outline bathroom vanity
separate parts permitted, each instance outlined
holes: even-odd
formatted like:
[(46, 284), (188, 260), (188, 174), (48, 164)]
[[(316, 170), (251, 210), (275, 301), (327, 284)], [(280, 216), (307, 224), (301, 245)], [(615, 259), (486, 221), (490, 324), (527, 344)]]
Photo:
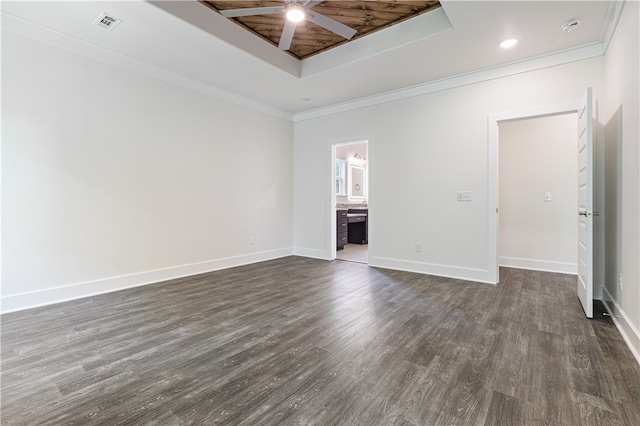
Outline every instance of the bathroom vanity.
[(339, 209), (336, 211), (337, 217), (336, 223), (337, 229), (337, 250), (342, 250), (347, 243), (348, 235), (348, 224), (347, 209)]
[(368, 244), (368, 208), (353, 208), (351, 209), (336, 209), (336, 215), (337, 249), (340, 250), (348, 243), (355, 244)]
[(350, 209), (347, 211), (348, 231), (348, 243), (357, 244), (368, 244), (368, 209), (364, 208), (360, 209)]

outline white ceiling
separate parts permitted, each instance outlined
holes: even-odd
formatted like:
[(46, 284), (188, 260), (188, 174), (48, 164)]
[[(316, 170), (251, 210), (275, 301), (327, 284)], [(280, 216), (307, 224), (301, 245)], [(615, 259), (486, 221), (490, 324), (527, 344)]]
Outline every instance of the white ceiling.
[[(617, 19), (620, 8), (616, 1), (461, 1), (441, 0), (443, 8), (300, 62), (220, 16), (193, 0), (151, 3), (142, 1), (112, 2), (85, 1), (79, 2), (2, 2), (2, 28), (44, 41), (105, 61), (130, 68), (260, 109), (268, 109), (290, 116), (463, 75), (516, 63), (540, 66), (542, 58), (552, 57), (564, 62), (602, 53)], [(104, 11), (124, 21), (110, 32), (91, 24)], [(519, 45), (509, 50), (499, 49), (498, 42), (511, 37), (519, 38)], [(571, 18), (581, 21), (577, 29), (569, 33), (563, 31), (560, 26)]]

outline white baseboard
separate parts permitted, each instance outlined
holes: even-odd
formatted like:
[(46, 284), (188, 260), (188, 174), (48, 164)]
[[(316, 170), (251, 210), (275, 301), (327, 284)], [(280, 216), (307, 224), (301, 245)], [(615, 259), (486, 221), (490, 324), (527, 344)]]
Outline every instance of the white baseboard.
[(0, 312), (5, 313), (43, 306), (91, 296), (188, 276), (284, 257), (294, 254), (292, 248), (281, 249), (219, 259), (142, 272), (52, 288), (26, 293), (4, 296), (0, 300)]
[(518, 258), (499, 256), (499, 266), (504, 267), (533, 270), (577, 275), (578, 271), (577, 268), (577, 264), (560, 262)]
[(603, 302), (614, 323), (621, 334), (624, 340), (638, 363), (640, 365), (640, 332), (631, 322), (626, 314), (620, 307), (605, 287), (603, 290), (605, 297), (603, 298)]
[(489, 271), (485, 270), (451, 266), (410, 261), (381, 257), (370, 257), (368, 262), (370, 266), (420, 273), (424, 274), (471, 281), (492, 284), (496, 284), (489, 278)]
[(331, 260), (329, 253), (325, 250), (312, 249), (304, 248), (294, 248), (293, 254), (297, 256), (305, 257), (323, 260)]

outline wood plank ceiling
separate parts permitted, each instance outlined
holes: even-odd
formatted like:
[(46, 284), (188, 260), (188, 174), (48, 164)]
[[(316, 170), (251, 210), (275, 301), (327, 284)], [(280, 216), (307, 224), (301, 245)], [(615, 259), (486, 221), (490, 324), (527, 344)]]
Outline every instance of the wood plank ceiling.
[[(354, 1), (338, 1), (328, 0), (312, 7), (313, 10), (342, 23), (357, 30), (356, 34), (351, 40), (347, 40), (321, 27), (306, 21), (297, 24), (291, 46), (288, 53), (299, 59), (304, 59), (356, 39), (360, 38), (440, 7), (439, 1), (435, 0), (422, 1), (406, 0), (376, 0)], [(259, 15), (230, 18), (239, 25), (276, 46), (278, 45), (285, 21), (284, 12), (275, 14)], [(222, 10), (232, 9), (283, 6), (285, 1), (247, 1), (243, 0), (211, 1), (198, 0), (212, 10), (218, 12)]]

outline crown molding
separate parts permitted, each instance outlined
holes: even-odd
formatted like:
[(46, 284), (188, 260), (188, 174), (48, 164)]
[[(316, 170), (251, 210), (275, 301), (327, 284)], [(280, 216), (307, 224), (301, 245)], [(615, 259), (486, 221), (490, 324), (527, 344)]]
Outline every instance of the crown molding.
[(599, 39), (603, 46), (603, 51), (605, 54), (607, 50), (616, 28), (623, 10), (626, 0), (613, 0), (609, 2), (609, 6), (605, 20)]
[(381, 104), (440, 91), (528, 72), (601, 56), (604, 54), (602, 43), (596, 43), (582, 47), (509, 64), (446, 78), (402, 89), (342, 103), (322, 108), (294, 114), (294, 122), (298, 122)]
[(445, 78), (394, 91), (383, 93), (368, 97), (294, 114), (294, 122), (302, 121), (376, 105), (462, 86), (560, 65), (572, 62), (588, 59), (606, 54), (610, 41), (614, 34), (626, 0), (610, 0), (606, 18), (597, 43), (548, 55), (542, 56), (487, 69)]
[(57, 47), (129, 71), (140, 74), (172, 84), (247, 108), (253, 110), (271, 115), (289, 121), (293, 121), (293, 113), (247, 98), (235, 94), (216, 86), (204, 84), (195, 80), (161, 68), (72, 36), (40, 25), (2, 11), (2, 30), (19, 35)]

